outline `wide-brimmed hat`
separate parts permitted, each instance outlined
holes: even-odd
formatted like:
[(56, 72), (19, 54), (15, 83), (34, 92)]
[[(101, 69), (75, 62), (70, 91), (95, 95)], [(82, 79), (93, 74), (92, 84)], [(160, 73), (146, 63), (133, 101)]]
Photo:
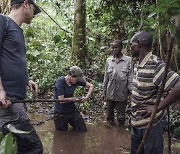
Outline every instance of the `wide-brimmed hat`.
[[(28, 0), (29, 3), (34, 5), (35, 9), (34, 14), (35, 15), (41, 12), (40, 8), (38, 6), (34, 1), (35, 0)], [(24, 0), (11, 0), (11, 4), (10, 5), (12, 6), (16, 4), (19, 4), (24, 2)]]
[(70, 67), (69, 71), (72, 73), (70, 74), (76, 76), (79, 82), (86, 82), (85, 78), (84, 77), (83, 72), (81, 68), (77, 66), (74, 66)]

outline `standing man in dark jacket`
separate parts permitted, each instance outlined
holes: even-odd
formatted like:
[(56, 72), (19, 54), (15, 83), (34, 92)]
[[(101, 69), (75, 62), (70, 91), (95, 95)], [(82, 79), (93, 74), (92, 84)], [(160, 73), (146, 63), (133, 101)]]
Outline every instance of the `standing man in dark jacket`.
[(127, 55), (122, 54), (122, 41), (120, 40), (115, 40), (112, 44), (111, 42), (112, 48), (112, 52), (113, 56), (110, 56), (106, 61), (105, 72), (103, 86), (103, 90), (105, 98), (107, 101), (107, 120), (109, 124), (113, 124), (114, 122), (114, 110), (116, 107), (117, 111), (117, 116), (118, 126), (120, 126), (124, 125), (125, 119), (125, 111), (127, 103), (128, 95), (130, 94), (132, 81), (133, 76), (132, 67), (132, 62), (131, 57), (125, 56)]
[(0, 100), (1, 104), (0, 109), (0, 130), (4, 133), (6, 132), (3, 126), (8, 123), (10, 123), (20, 130), (25, 131), (32, 131), (28, 134), (13, 134), (16, 138), (17, 144), (17, 153), (22, 154), (43, 154), (43, 149), (42, 144), (35, 130), (32, 125), (28, 116), (25, 110), (23, 103), (19, 103), (11, 104), (11, 100), (21, 100), (25, 98), (26, 94), (26, 90), (27, 84), (37, 95), (38, 89), (37, 84), (32, 81), (28, 79), (28, 76), (26, 62), (26, 51), (25, 42), (24, 38), (23, 31), (20, 27), (21, 27), (22, 23), (30, 24), (34, 16), (35, 15), (40, 12), (40, 10), (33, 0), (11, 0), (11, 10), (9, 16), (5, 16), (0, 14)]

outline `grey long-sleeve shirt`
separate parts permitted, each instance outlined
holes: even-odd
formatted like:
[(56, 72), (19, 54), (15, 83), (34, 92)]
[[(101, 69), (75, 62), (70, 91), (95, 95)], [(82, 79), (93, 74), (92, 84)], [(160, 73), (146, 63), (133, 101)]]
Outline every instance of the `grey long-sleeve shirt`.
[(122, 101), (127, 100), (127, 98), (130, 91), (131, 93), (132, 88), (133, 72), (132, 65), (132, 61), (131, 57), (123, 55), (120, 59), (116, 59), (112, 56), (106, 59), (105, 72), (103, 86), (103, 90), (104, 94), (108, 100), (118, 101)]

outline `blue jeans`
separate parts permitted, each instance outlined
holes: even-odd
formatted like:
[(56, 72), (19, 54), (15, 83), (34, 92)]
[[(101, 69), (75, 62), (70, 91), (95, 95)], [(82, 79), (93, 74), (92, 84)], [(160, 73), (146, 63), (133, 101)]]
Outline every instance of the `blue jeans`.
[[(154, 126), (153, 126), (147, 139), (144, 145), (143, 151), (142, 154), (163, 154), (163, 136), (165, 128), (163, 119), (159, 123)], [(140, 144), (146, 129), (144, 128), (132, 127), (131, 130), (131, 154), (136, 154), (137, 149)]]

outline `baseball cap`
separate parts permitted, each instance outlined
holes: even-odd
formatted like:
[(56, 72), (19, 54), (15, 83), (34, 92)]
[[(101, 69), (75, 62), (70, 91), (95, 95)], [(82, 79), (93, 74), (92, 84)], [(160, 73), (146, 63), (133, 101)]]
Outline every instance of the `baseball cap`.
[(77, 76), (78, 81), (81, 82), (86, 82), (85, 78), (84, 77), (83, 72), (81, 68), (77, 66), (72, 66), (72, 68), (71, 66), (69, 70), (71, 73), (71, 75)]
[[(40, 8), (36, 5), (38, 4), (35, 4), (34, 0), (28, 0), (29, 3), (34, 5), (35, 9), (34, 14), (35, 15), (41, 12)], [(16, 4), (19, 4), (24, 2), (24, 0), (11, 0), (11, 4), (10, 5), (12, 6)]]

